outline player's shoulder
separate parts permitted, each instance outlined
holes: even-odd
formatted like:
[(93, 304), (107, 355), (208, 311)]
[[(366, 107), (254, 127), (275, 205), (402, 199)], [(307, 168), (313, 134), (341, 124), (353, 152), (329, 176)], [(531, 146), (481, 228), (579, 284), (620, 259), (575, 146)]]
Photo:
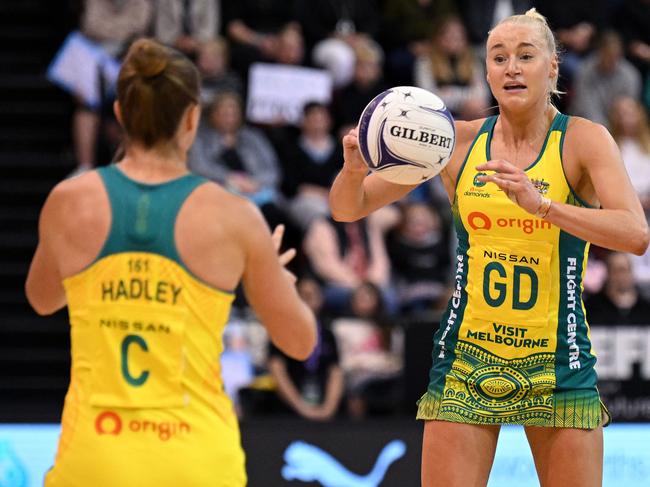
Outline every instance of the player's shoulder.
[(206, 181), (205, 183), (198, 186), (191, 196), (194, 204), (200, 206), (206, 210), (214, 210), (238, 212), (242, 212), (246, 213), (256, 206), (245, 198), (227, 190), (220, 184), (210, 181)]
[(101, 178), (96, 170), (92, 170), (75, 177), (63, 180), (56, 184), (49, 194), (46, 206), (64, 213), (68, 215), (78, 215), (79, 212), (91, 210), (95, 207), (94, 203), (103, 195)]
[(247, 199), (231, 192), (227, 190), (222, 186), (214, 182), (208, 181), (198, 187), (192, 194), (188, 201), (188, 203), (192, 212), (199, 212), (203, 215), (214, 215), (210, 220), (220, 225), (227, 225), (234, 228), (248, 228), (252, 230), (257, 226), (264, 224), (264, 220), (259, 210), (254, 203)]
[(579, 116), (570, 116), (567, 126), (567, 137), (582, 137), (597, 136), (595, 137), (609, 136), (609, 131), (604, 125)]
[(582, 117), (571, 116), (567, 125), (564, 146), (565, 154), (588, 155), (594, 152), (598, 152), (608, 147), (612, 147), (616, 145), (612, 136), (605, 126)]
[(86, 240), (102, 230), (110, 219), (109, 205), (108, 198), (102, 184), (101, 179), (97, 171), (90, 171), (81, 175), (61, 181), (52, 189), (41, 211), (39, 226), (45, 231), (78, 241)]

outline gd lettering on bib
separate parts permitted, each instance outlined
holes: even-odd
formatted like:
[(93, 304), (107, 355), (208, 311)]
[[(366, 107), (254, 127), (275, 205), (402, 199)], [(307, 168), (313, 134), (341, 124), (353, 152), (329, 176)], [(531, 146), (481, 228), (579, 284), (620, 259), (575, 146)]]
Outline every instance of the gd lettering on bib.
[(544, 326), (548, 320), (552, 245), (548, 242), (489, 237), (481, 235), (473, 235), (469, 251), (470, 260), (468, 282), (468, 293), (473, 299), (473, 315), (481, 319), (528, 326)]

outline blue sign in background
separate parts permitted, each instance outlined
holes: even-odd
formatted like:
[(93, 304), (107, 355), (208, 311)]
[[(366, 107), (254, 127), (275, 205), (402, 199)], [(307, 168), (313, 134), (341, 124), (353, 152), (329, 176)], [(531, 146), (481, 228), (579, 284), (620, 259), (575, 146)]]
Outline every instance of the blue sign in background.
[[(42, 485), (44, 474), (53, 463), (60, 427), (56, 425), (0, 425), (0, 487), (36, 487)], [(610, 487), (647, 485), (650, 474), (650, 424), (624, 424), (609, 426), (605, 431), (605, 453), (604, 486)], [(538, 487), (538, 483), (529, 447), (522, 427), (503, 427), (501, 433), (495, 461), (488, 487)], [(352, 465), (346, 462), (347, 449), (360, 447), (365, 444), (363, 427), (355, 428), (353, 442), (345, 422), (328, 424), (329, 432), (341, 428), (341, 438), (350, 438), (336, 445), (323, 443), (318, 428), (314, 429), (310, 423), (295, 421), (296, 439), (323, 449), (350, 471), (364, 475), (367, 466)], [(405, 419), (402, 438), (396, 438), (392, 427), (384, 439), (377, 437), (377, 426), (381, 422), (368, 422), (368, 431), (373, 443), (367, 446), (377, 452), (390, 442), (399, 439), (411, 446), (405, 451), (404, 459), (395, 461), (395, 466), (389, 468), (385, 481), (377, 485), (395, 485), (390, 478), (390, 468), (397, 468), (397, 464), (410, 456), (410, 465), (419, 465), (420, 450), (411, 445), (417, 444), (422, 425)], [(278, 466), (283, 463), (282, 457), (291, 442), (286, 442), (286, 428), (284, 435), (278, 430), (278, 444), (268, 443), (269, 435), (265, 435), (267, 442), (263, 449), (268, 457), (270, 452), (278, 457)], [(254, 470), (267, 468), (268, 462), (258, 457), (257, 451), (248, 451), (248, 468), (251, 473), (251, 487), (255, 487), (252, 480), (256, 477)], [(412, 478), (407, 479), (400, 475), (402, 486), (419, 486), (419, 470), (413, 467)], [(299, 481), (284, 482), (278, 470), (273, 477), (279, 480), (272, 485), (306, 485)], [(255, 436), (256, 423), (242, 426), (243, 436)], [(268, 420), (267, 426), (274, 421)]]

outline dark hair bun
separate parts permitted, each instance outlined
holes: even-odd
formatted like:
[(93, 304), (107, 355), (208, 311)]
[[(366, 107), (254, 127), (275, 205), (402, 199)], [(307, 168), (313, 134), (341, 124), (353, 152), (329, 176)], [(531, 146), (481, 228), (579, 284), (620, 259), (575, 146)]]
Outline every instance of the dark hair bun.
[(167, 143), (173, 139), (186, 109), (191, 104), (197, 104), (199, 99), (200, 76), (197, 69), (190, 60), (177, 51), (152, 39), (140, 39), (131, 45), (120, 70), (117, 85), (117, 96), (121, 109), (123, 125), (129, 141), (136, 141), (148, 149), (159, 143)]
[(130, 50), (130, 60), (137, 75), (145, 79), (155, 77), (163, 73), (167, 67), (169, 58), (169, 54), (163, 46), (148, 39), (140, 39), (133, 44)]

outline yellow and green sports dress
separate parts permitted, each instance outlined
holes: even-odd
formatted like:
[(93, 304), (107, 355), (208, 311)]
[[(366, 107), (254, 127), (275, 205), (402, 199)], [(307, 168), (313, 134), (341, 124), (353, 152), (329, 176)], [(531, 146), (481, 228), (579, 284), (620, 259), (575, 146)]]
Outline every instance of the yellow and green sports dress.
[[(589, 331), (582, 299), (582, 280), (587, 261), (588, 243), (526, 212), (514, 203), (495, 185), (479, 181), (476, 166), (490, 159), (490, 143), (497, 117), (487, 118), (474, 141), (458, 175), (453, 208), (454, 223), (458, 238), (457, 256), (454, 265), (454, 289), (433, 342), (433, 361), (428, 389), (418, 403), (418, 418), (477, 424), (517, 424), (552, 427), (593, 428), (608, 420), (608, 413), (600, 401), (594, 367), (596, 359), (591, 347)], [(571, 189), (563, 169), (562, 148), (568, 120), (566, 115), (558, 114), (552, 123), (539, 156), (525, 171), (540, 193), (554, 201), (580, 206), (586, 206)]]
[(70, 318), (72, 363), (71, 378), (62, 416), (62, 430), (54, 466), (45, 476), (46, 487), (91, 487), (242, 486), (246, 484), (245, 464), (236, 415), (223, 387), (219, 359), (223, 348), (222, 335), (234, 294), (213, 288), (192, 275), (179, 256), (174, 239), (174, 226), (179, 209), (195, 188), (206, 180), (191, 174), (160, 184), (144, 184), (130, 179), (115, 166), (98, 169), (110, 200), (112, 219), (110, 232), (100, 255), (85, 270), (64, 280)]

